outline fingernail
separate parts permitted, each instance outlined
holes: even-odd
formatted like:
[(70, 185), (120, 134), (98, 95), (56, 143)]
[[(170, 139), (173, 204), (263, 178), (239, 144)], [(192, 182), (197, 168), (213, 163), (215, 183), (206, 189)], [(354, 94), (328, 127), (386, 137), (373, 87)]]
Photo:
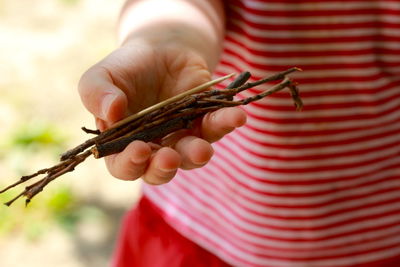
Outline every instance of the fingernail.
[(218, 110), (215, 112), (214, 119), (216, 121), (222, 120), (224, 119), (224, 115), (225, 111), (223, 108), (222, 110)]
[(171, 168), (173, 169), (169, 168), (166, 168), (158, 167), (159, 170), (165, 173), (172, 173), (177, 171), (177, 168)]
[(102, 103), (102, 119), (106, 120), (109, 112), (110, 107), (114, 101), (117, 97), (117, 95), (113, 94), (108, 94), (103, 98)]
[(136, 156), (131, 158), (131, 160), (134, 164), (139, 165), (143, 164), (149, 159), (149, 155), (138, 155)]

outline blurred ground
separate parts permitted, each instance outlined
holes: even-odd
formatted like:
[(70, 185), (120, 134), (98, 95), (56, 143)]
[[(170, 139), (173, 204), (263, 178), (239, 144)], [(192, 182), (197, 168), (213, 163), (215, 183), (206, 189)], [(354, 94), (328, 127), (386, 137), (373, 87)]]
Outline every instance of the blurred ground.
[[(80, 102), (76, 88), (80, 76), (86, 69), (109, 53), (116, 46), (115, 29), (117, 15), (123, 0), (0, 0), (0, 169), (0, 187), (16, 180), (20, 176), (54, 164), (61, 152), (87, 139), (86, 135), (80, 130), (81, 126), (94, 127), (91, 116), (86, 112)], [(59, 266), (77, 267), (86, 266), (109, 266), (109, 260), (122, 213), (137, 200), (139, 182), (124, 182), (111, 178), (106, 171), (103, 161), (90, 158), (73, 172), (62, 177), (51, 184), (48, 189), (41, 193), (28, 208), (24, 208), (23, 201), (18, 201), (10, 208), (0, 206), (0, 266), (5, 267), (26, 266), (35, 267)], [(1, 203), (8, 200), (22, 189), (0, 196)]]

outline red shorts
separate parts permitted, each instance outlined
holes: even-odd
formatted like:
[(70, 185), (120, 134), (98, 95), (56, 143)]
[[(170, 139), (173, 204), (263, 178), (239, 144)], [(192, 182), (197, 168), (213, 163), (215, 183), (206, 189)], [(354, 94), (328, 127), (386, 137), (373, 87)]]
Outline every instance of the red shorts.
[(147, 198), (142, 198), (136, 207), (125, 216), (116, 248), (112, 266), (117, 267), (183, 267), (187, 266), (192, 267), (226, 267), (230, 266), (217, 257), (181, 235), (167, 224), (160, 215), (160, 211)]

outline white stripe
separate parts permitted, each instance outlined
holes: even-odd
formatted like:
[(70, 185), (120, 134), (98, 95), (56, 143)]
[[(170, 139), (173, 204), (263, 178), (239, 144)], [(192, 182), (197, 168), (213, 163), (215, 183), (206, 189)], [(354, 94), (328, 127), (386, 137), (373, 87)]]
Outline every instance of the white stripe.
[[(244, 48), (243, 47), (232, 42), (226, 42), (225, 47), (233, 51), (239, 55), (254, 63), (261, 64), (265, 64), (269, 62), (274, 62), (274, 65), (290, 65), (299, 64), (300, 61), (303, 66), (314, 64), (349, 64), (370, 63), (374, 63), (377, 59), (377, 55), (373, 54), (355, 55), (335, 55), (313, 56), (305, 55), (302, 57), (298, 56), (284, 57), (274, 57), (262, 56), (254, 54), (249, 50)], [(400, 55), (387, 55), (383, 54), (379, 56), (379, 60), (385, 62), (400, 62)]]
[[(380, 151), (375, 150), (367, 153), (360, 154), (356, 156), (350, 156), (346, 155), (342, 156), (334, 156), (327, 158), (308, 160), (296, 160), (298, 159), (291, 160), (283, 159), (285, 160), (267, 158), (259, 157), (251, 153), (232, 143), (228, 146), (229, 150), (224, 148), (220, 153), (226, 153), (226, 155), (240, 155), (240, 157), (249, 161), (256, 166), (264, 167), (265, 166), (271, 166), (275, 168), (288, 169), (295, 169), (311, 167), (325, 167), (334, 169), (336, 165), (361, 164), (368, 161), (377, 160), (384, 157), (393, 156), (397, 156), (400, 151), (400, 136), (395, 136), (399, 140), (399, 144), (390, 147)], [(374, 142), (375, 146), (383, 145), (379, 142)], [(364, 149), (364, 146), (359, 146), (359, 149)], [(263, 154), (267, 155), (265, 150)], [(219, 149), (223, 149), (219, 145)], [(400, 129), (398, 134), (400, 135)], [(282, 156), (282, 153), (278, 154)], [(269, 155), (275, 155), (274, 153)]]
[[(256, 177), (259, 179), (267, 179), (273, 182), (298, 182), (313, 181), (311, 180), (322, 182), (325, 180), (336, 179), (340, 177), (344, 177), (360, 175), (365, 174), (370, 172), (374, 172), (389, 166), (393, 166), (395, 164), (400, 164), (400, 157), (394, 157), (378, 162), (372, 163), (368, 165), (360, 167), (354, 168), (349, 168), (338, 170), (333, 171), (329, 170), (324, 170), (318, 171), (308, 172), (304, 170), (300, 173), (282, 173), (266, 170), (262, 170), (256, 167), (250, 166), (244, 162), (240, 160), (236, 160), (235, 162), (228, 162), (221, 158), (219, 163), (221, 167), (233, 170), (231, 163), (238, 169), (245, 170), (246, 173), (251, 176)], [(231, 154), (227, 154), (228, 158), (233, 156)], [(223, 148), (218, 147), (219, 151)]]
[[(234, 189), (237, 193), (250, 199), (250, 200), (272, 205), (284, 205), (289, 207), (303, 205), (307, 205), (310, 203), (319, 204), (323, 204), (331, 200), (330, 195), (320, 195), (321, 192), (325, 192), (327, 190), (331, 190), (334, 185), (338, 190), (337, 194), (341, 191), (351, 190), (350, 188), (358, 186), (364, 187), (375, 186), (387, 177), (398, 174), (400, 171), (399, 169), (394, 169), (384, 170), (375, 174), (370, 174), (366, 175), (361, 179), (344, 180), (333, 183), (309, 184), (307, 186), (294, 184), (295, 185), (280, 185), (270, 184), (252, 179), (244, 174), (235, 171), (234, 169), (226, 170), (227, 174), (221, 171), (221, 166), (210, 163), (205, 167), (204, 171), (208, 173), (208, 169), (217, 176), (206, 175), (207, 179), (218, 179), (222, 186), (226, 186)], [(297, 198), (295, 203), (293, 203), (293, 197), (280, 196), (280, 194), (313, 194), (313, 193), (317, 194), (315, 196), (303, 197)], [(370, 183), (373, 182), (373, 185), (365, 186), (366, 183)], [(212, 160), (220, 162), (218, 158)], [(274, 195), (278, 193), (278, 197)], [(250, 188), (248, 190), (245, 186)]]
[[(348, 222), (344, 225), (334, 226), (336, 224), (348, 220), (366, 216), (379, 215), (386, 212), (392, 212), (400, 209), (400, 203), (396, 200), (399, 196), (400, 190), (392, 192), (382, 193), (364, 198), (354, 201), (348, 201), (344, 208), (350, 208), (359, 207), (359, 209), (330, 215), (325, 217), (310, 220), (304, 219), (282, 219), (266, 217), (245, 209), (238, 205), (229, 205), (231, 199), (225, 197), (224, 195), (214, 191), (212, 199), (203, 189), (203, 185), (186, 176), (176, 180), (173, 190), (184, 199), (192, 202), (190, 206), (194, 207), (198, 205), (202, 206), (201, 210), (206, 211), (207, 214), (214, 214), (215, 211), (222, 215), (233, 224), (255, 234), (267, 234), (277, 238), (284, 237), (289, 238), (297, 235), (300, 230), (304, 238), (323, 238), (332, 235), (343, 234), (356, 230), (370, 224), (371, 219), (365, 220), (361, 222)], [(284, 217), (291, 216), (290, 209), (286, 213), (276, 214), (276, 210), (265, 207), (258, 211), (273, 216), (283, 215)], [(321, 214), (314, 214), (315, 209), (304, 209), (300, 216), (306, 216), (323, 215)], [(335, 206), (331, 209), (325, 210), (325, 213), (333, 213), (342, 207)], [(367, 206), (383, 201), (393, 201), (389, 204), (382, 204), (372, 207)], [(400, 214), (395, 215), (386, 215), (387, 218), (392, 217), (400, 223)], [(330, 227), (320, 230), (303, 230), (311, 227)], [(209, 205), (209, 207), (193, 199), (194, 195)], [(271, 226), (286, 228), (294, 228), (298, 230), (281, 229), (270, 229)], [(228, 210), (225, 205), (230, 206), (232, 211)], [(255, 224), (267, 224), (268, 226), (260, 226)], [(239, 216), (251, 222), (238, 218)], [(218, 221), (218, 214), (214, 217)], [(379, 226), (378, 221), (374, 226)], [(182, 188), (176, 184), (182, 184)], [(193, 188), (193, 182), (197, 185)], [(291, 201), (296, 201), (296, 198)], [(212, 189), (206, 189), (212, 191)], [(190, 194), (188, 190), (191, 190)], [(324, 207), (319, 208), (324, 209)]]
[(293, 17), (285, 16), (287, 17), (279, 16), (266, 16), (260, 15), (246, 11), (239, 7), (233, 7), (232, 9), (236, 11), (239, 14), (247, 21), (260, 24), (280, 25), (284, 24), (288, 25), (317, 24), (334, 24), (338, 25), (348, 23), (378, 22), (399, 23), (400, 21), (400, 17), (395, 15), (387, 14), (383, 16), (378, 14), (369, 14), (347, 15), (320, 16), (307, 16)]
[[(352, 245), (353, 251), (357, 251), (361, 252), (364, 250), (382, 247), (382, 246), (390, 244), (393, 242), (398, 242), (399, 235), (395, 235), (391, 238), (388, 238), (383, 240), (377, 241), (371, 244), (364, 244)], [(391, 227), (393, 228), (386, 229), (379, 231), (375, 231), (371, 233), (367, 233), (363, 235), (363, 238), (378, 238), (383, 235), (387, 235), (391, 233), (397, 233), (399, 227)], [(315, 245), (311, 248), (318, 251), (320, 256), (330, 256), (337, 255), (344, 252), (350, 248), (347, 247), (338, 249), (319, 251), (317, 244), (313, 243)], [(235, 242), (237, 247), (248, 250), (253, 250), (257, 252), (258, 248), (254, 248), (249, 244), (245, 244), (241, 242)], [(228, 241), (231, 237), (230, 233), (223, 230), (227, 230), (221, 228), (219, 232), (217, 226), (216, 232)], [(301, 258), (308, 254), (307, 252), (290, 252), (290, 257), (296, 257)], [(288, 252), (282, 251), (273, 251), (274, 254), (269, 255), (273, 257), (279, 256), (283, 257), (288, 256)], [(354, 237), (349, 237), (345, 238), (342, 245), (354, 240), (359, 242), (360, 238), (359, 235)], [(286, 246), (282, 246), (283, 249), (293, 247), (294, 243), (290, 243)], [(189, 221), (189, 225), (191, 225), (195, 222), (190, 220), (187, 216), (184, 220)], [(296, 248), (300, 247), (303, 249), (305, 249), (304, 245), (296, 243)], [(263, 250), (264, 254), (268, 254), (268, 250)], [(201, 219), (196, 221), (201, 223)], [(195, 229), (196, 233), (198, 228), (197, 226)], [(222, 225), (226, 225), (223, 222)]]
[(247, 33), (254, 36), (268, 38), (272, 38), (276, 39), (281, 38), (321, 38), (344, 37), (356, 37), (363, 36), (380, 35), (399, 36), (400, 32), (400, 29), (392, 28), (365, 28), (355, 29), (351, 28), (347, 29), (337, 29), (321, 30), (317, 29), (305, 30), (274, 30), (260, 29), (247, 24), (239, 20), (231, 19), (231, 23), (243, 29)]
[[(305, 137), (298, 137), (294, 136), (290, 137), (277, 137), (273, 135), (256, 132), (244, 126), (228, 136), (230, 138), (234, 136), (236, 142), (240, 142), (243, 147), (251, 147), (253, 152), (263, 155), (280, 155), (278, 156), (293, 158), (305, 156), (324, 156), (335, 155), (339, 153), (345, 153), (354, 152), (365, 149), (373, 149), (382, 145), (393, 144), (398, 143), (400, 137), (399, 134), (393, 133), (384, 138), (369, 138), (372, 140), (354, 141), (350, 144), (332, 144), (336, 141), (344, 141), (358, 137), (356, 133), (360, 133), (360, 137), (368, 137), (370, 133), (372, 134), (374, 130), (368, 131), (360, 131), (347, 134), (345, 133), (332, 135), (332, 139), (329, 138), (330, 135)], [(307, 144), (307, 145), (323, 143), (328, 141), (330, 144), (311, 147), (295, 147), (298, 145)], [(391, 127), (398, 126), (398, 122), (390, 126), (384, 126), (388, 128), (378, 128), (381, 133), (385, 130), (391, 129)], [(276, 147), (268, 145), (268, 143), (286, 145), (290, 147)], [(302, 131), (302, 127), (298, 127), (298, 131)], [(258, 143), (267, 143), (266, 145), (260, 144)]]
[[(232, 204), (239, 203), (250, 210), (276, 216), (308, 216), (327, 215), (338, 209), (348, 208), (352, 208), (363, 205), (363, 198), (352, 200), (341, 201), (339, 203), (331, 201), (351, 196), (359, 196), (365, 194), (373, 194), (381, 190), (399, 187), (400, 180), (392, 180), (384, 181), (380, 183), (376, 183), (358, 188), (349, 188), (336, 192), (333, 197), (331, 193), (327, 194), (304, 197), (288, 197), (270, 196), (263, 194), (257, 193), (233, 182), (231, 178), (221, 173), (217, 177), (210, 175), (206, 168), (204, 171), (200, 171), (193, 174), (195, 179), (187, 178), (192, 184), (196, 185), (201, 189), (207, 187), (204, 190), (215, 193), (216, 199), (221, 198)], [(301, 186), (272, 186), (268, 191), (280, 194), (291, 193), (293, 187), (300, 188)], [(304, 208), (298, 206), (310, 205), (311, 203), (316, 207)], [(336, 183), (335, 184), (323, 185), (326, 187), (338, 186)], [(374, 200), (375, 196), (370, 196), (366, 199)], [(302, 186), (304, 188), (309, 189), (307, 186)], [(277, 208), (272, 205), (279, 205)], [(322, 185), (321, 187), (317, 189), (323, 189)], [(219, 173), (217, 171), (212, 173)], [(180, 177), (181, 173), (177, 176)], [(198, 183), (204, 183), (203, 185)], [(329, 204), (326, 202), (332, 202)]]
[[(396, 50), (399, 50), (399, 46), (398, 42), (391, 41), (387, 40), (371, 40), (352, 42), (351, 43), (347, 42), (314, 43), (308, 44), (299, 44), (295, 43), (287, 44), (281, 44), (267, 43), (255, 41), (247, 37), (242, 34), (231, 31), (228, 31), (227, 35), (231, 37), (239, 43), (243, 44), (250, 49), (256, 50), (261, 52), (265, 51), (278, 52), (308, 51), (346, 51), (366, 49), (377, 48), (384, 48)], [(232, 42), (226, 39), (225, 45)]]
[[(297, 76), (303, 78), (312, 78), (321, 77), (325, 78), (348, 77), (368, 77), (379, 74), (383, 71), (378, 67), (366, 67), (364, 68), (339, 69), (314, 70), (299, 72), (290, 76), (296, 77)], [(261, 68), (251, 66), (235, 55), (228, 55), (226, 54), (222, 56), (222, 59), (236, 66), (240, 69), (247, 70), (252, 70), (251, 73), (256, 77), (262, 77), (266, 76), (266, 71)], [(274, 60), (265, 66), (271, 65), (278, 66)], [(340, 82), (339, 78), (337, 82)]]
[(261, 11), (263, 10), (268, 11), (308, 11), (312, 10), (316, 12), (319, 10), (337, 10), (360, 9), (364, 9), (366, 8), (371, 9), (375, 8), (376, 9), (382, 8), (383, 9), (400, 10), (400, 5), (398, 1), (387, 1), (358, 1), (354, 2), (350, 1), (335, 1), (323, 2), (323, 1), (307, 3), (287, 2), (279, 3), (275, 3), (264, 1), (245, 1), (245, 6), (254, 9)]
[[(303, 78), (314, 78), (318, 77), (325, 78), (337, 78), (338, 82), (341, 80), (337, 77), (365, 77), (367, 78), (371, 76), (381, 74), (384, 69), (387, 72), (400, 73), (400, 67), (389, 67), (381, 68), (377, 66), (373, 67), (369, 67), (346, 69), (347, 68), (334, 69), (310, 70), (305, 69), (305, 71), (296, 73), (292, 75), (293, 77), (297, 76)], [(238, 55), (229, 54), (223, 54), (222, 59), (236, 66), (240, 69), (247, 70), (251, 70), (252, 75), (262, 77), (266, 75), (266, 71), (264, 69), (254, 66), (254, 67), (247, 63), (242, 60)], [(268, 62), (266, 61), (264, 65), (281, 66), (287, 67), (287, 64), (279, 64), (279, 60), (275, 60)], [(301, 61), (296, 64), (291, 64), (294, 66), (301, 66)], [(330, 64), (325, 64), (328, 66)]]
[[(384, 90), (379, 90), (375, 93), (365, 93), (361, 92), (352, 94), (343, 92), (343, 95), (312, 96), (304, 96), (303, 93), (310, 92), (317, 92), (309, 88), (309, 85), (303, 85), (299, 84), (300, 95), (306, 107), (307, 105), (330, 104), (334, 105), (339, 104), (359, 102), (363, 104), (369, 103), (373, 104), (382, 100), (389, 99), (385, 104), (392, 106), (382, 108), (376, 104), (373, 106), (363, 106), (359, 107), (354, 105), (351, 110), (351, 115), (358, 114), (363, 111), (368, 111), (368, 113), (382, 111), (389, 109), (397, 104), (400, 104), (400, 100), (398, 96), (400, 92), (400, 86), (394, 87)], [(276, 106), (293, 107), (293, 101), (288, 98), (267, 97), (257, 101), (259, 103), (266, 103), (269, 105)], [(241, 99), (254, 96), (255, 94), (269, 89), (272, 85), (266, 84), (255, 87), (250, 91), (246, 90), (241, 92), (238, 96)], [(330, 108), (329, 111), (335, 116), (346, 110), (346, 108)], [(302, 116), (310, 112), (315, 112), (307, 109), (301, 112)], [(251, 105), (251, 108), (255, 108), (253, 112), (260, 113), (255, 110), (260, 109), (260, 108)], [(323, 92), (324, 88), (323, 86), (319, 86), (320, 92)], [(320, 115), (320, 112), (329, 112), (322, 109), (317, 111)], [(291, 117), (295, 114), (300, 114), (297, 112), (291, 112)], [(275, 113), (279, 113), (283, 111), (272, 111)], [(349, 88), (352, 84), (348, 84), (347, 91)], [(297, 78), (291, 78), (295, 81)], [(267, 110), (263, 109), (264, 113)]]
[[(400, 87), (392, 90), (383, 90), (374, 95), (372, 94), (366, 94), (335, 96), (327, 96), (305, 97), (302, 98), (305, 108), (302, 112), (297, 112), (294, 107), (293, 100), (289, 98), (279, 98), (269, 97), (256, 101), (260, 104), (279, 107), (289, 107), (293, 109), (289, 111), (272, 110), (254, 105), (248, 105), (245, 110), (256, 116), (264, 118), (285, 119), (290, 119), (294, 118), (303, 119), (329, 118), (341, 116), (345, 116), (364, 115), (369, 116), (385, 112), (391, 110), (395, 110), (397, 109), (400, 114)], [(345, 107), (313, 110), (307, 110), (307, 106), (316, 105), (337, 105), (356, 102), (352, 107)], [(255, 95), (253, 92), (245, 91), (240, 94), (240, 99), (251, 97)], [(379, 105), (374, 103), (385, 99), (389, 99), (384, 103)], [(366, 104), (371, 103), (376, 105), (370, 106), (362, 106), (362, 104)], [(357, 102), (362, 103), (357, 107)], [(262, 91), (261, 87), (256, 90)], [(354, 119), (361, 121), (364, 119)]]
[[(352, 245), (352, 250), (355, 252), (361, 252), (364, 250), (372, 249), (376, 249), (385, 245), (391, 244), (394, 242), (398, 243), (399, 235), (395, 235), (391, 238), (387, 238), (383, 240), (376, 241), (372, 243), (366, 244), (362, 244)], [(320, 251), (321, 249), (321, 244), (317, 241), (316, 243), (310, 242), (310, 249), (316, 250), (320, 256), (332, 256), (344, 253), (350, 249), (347, 247), (338, 248)], [(366, 239), (378, 238), (392, 233), (396, 233), (400, 230), (400, 226), (382, 230), (371, 232), (364, 233), (361, 238)], [(292, 248), (293, 249), (298, 249), (299, 247), (304, 250), (309, 247), (306, 243), (306, 247), (302, 244), (290, 242), (281, 247), (276, 245), (274, 240), (270, 240), (273, 246), (275, 246), (284, 249)], [(238, 241), (240, 242), (235, 242), (238, 247), (243, 249), (248, 250), (258, 251), (260, 248), (254, 247), (250, 244), (245, 243)], [(343, 238), (342, 243), (339, 245), (344, 245), (350, 242), (355, 242), (360, 241), (360, 235), (355, 236), (350, 236)], [(309, 253), (309, 251), (302, 252), (301, 250), (296, 252), (289, 252), (291, 257), (300, 258), (300, 259)], [(221, 228), (219, 232), (217, 226), (215, 231), (220, 235), (225, 236), (225, 239), (230, 239), (231, 237), (229, 231), (223, 231), (227, 229), (222, 229)], [(288, 252), (284, 251), (273, 251), (274, 254), (270, 254), (269, 256), (275, 257), (277, 256), (284, 257), (288, 257)], [(193, 222), (191, 218), (186, 217), (186, 219), (189, 223), (190, 226)], [(262, 251), (266, 254), (270, 251), (266, 249)], [(199, 217), (199, 220), (194, 220), (201, 223), (202, 220)], [(226, 223), (222, 222), (217, 225), (225, 225)], [(234, 231), (236, 234), (237, 232), (235, 229)]]
[[(338, 90), (342, 90), (346, 91), (350, 89), (357, 90), (369, 90), (374, 89), (388, 85), (392, 81), (399, 81), (400, 79), (399, 77), (394, 76), (389, 78), (387, 77), (382, 77), (376, 80), (370, 81), (361, 81), (353, 82), (349, 81), (343, 82), (339, 81), (333, 82), (323, 82), (312, 84), (299, 84), (300, 92), (317, 92), (321, 90), (321, 89), (326, 90), (331, 89)], [(229, 66), (221, 63), (218, 67), (217, 72), (226, 73), (232, 73), (237, 72), (237, 70)], [(275, 72), (265, 71), (255, 70), (257, 71), (252, 70), (252, 77), (264, 77), (275, 74)], [(247, 69), (243, 61), (238, 67), (238, 69), (246, 70)], [(294, 73), (290, 75), (295, 81), (297, 75), (305, 75), (301, 72), (302, 74), (298, 73)], [(224, 82), (219, 85), (224, 85), (226, 86), (229, 82)], [(395, 87), (391, 90), (400, 90)], [(383, 90), (388, 92), (390, 90)], [(246, 68), (240, 68), (244, 66)], [(218, 88), (224, 88), (222, 86)]]
[[(397, 124), (400, 117), (400, 112), (392, 112), (378, 118), (375, 118), (359, 120), (340, 121), (325, 123), (319, 122), (304, 122), (300, 124), (293, 123), (287, 124), (280, 124), (279, 126), (275, 123), (271, 122), (267, 122), (257, 119), (250, 115), (248, 116), (247, 123), (257, 129), (262, 130), (277, 131), (275, 130), (284, 131), (304, 131), (327, 130), (343, 130), (356, 128), (361, 127), (379, 127), (379, 125), (393, 122)], [(253, 136), (257, 139), (257, 134), (248, 132)], [(294, 112), (292, 118), (298, 118)]]
[[(255, 212), (271, 216), (294, 217), (304, 217), (327, 216), (342, 209), (356, 208), (362, 206), (375, 203), (384, 199), (390, 199), (399, 197), (400, 187), (400, 179), (385, 181), (380, 184), (371, 185), (339, 191), (333, 196), (330, 194), (306, 197), (283, 197), (279, 199), (279, 197), (261, 195), (263, 204), (257, 204), (241, 196), (245, 194), (237, 194), (236, 190), (239, 186), (230, 191), (219, 179), (227, 180), (230, 178), (221, 176), (215, 177), (211, 176), (208, 172), (199, 171), (183, 176), (186, 173), (180, 173), (178, 177), (179, 181), (187, 187), (191, 184), (196, 186), (197, 190), (204, 192), (210, 197), (221, 203), (225, 203), (235, 211), (242, 211), (238, 214), (243, 214), (244, 218), (249, 219), (245, 213), (251, 214)], [(351, 200), (342, 201), (338, 203), (332, 201), (347, 197), (352, 197), (361, 196), (365, 194), (376, 194)], [(300, 204), (307, 205), (318, 205), (327, 201), (332, 203), (314, 207), (306, 208), (299, 207)], [(390, 189), (393, 188), (399, 188), (396, 192), (387, 193), (377, 193), (378, 191)], [(282, 205), (289, 201), (289, 207), (274, 207), (269, 205), (275, 204)], [(256, 216), (258, 222), (266, 222), (263, 216)], [(286, 222), (291, 219), (285, 219), (281, 222)], [(247, 196), (253, 192), (248, 190)], [(282, 191), (285, 191), (285, 187), (281, 186)], [(392, 194), (388, 197), (386, 194)], [(186, 181), (182, 182), (183, 178)], [(321, 220), (320, 218), (314, 220)], [(243, 188), (243, 191), (247, 189)]]
[[(363, 230), (374, 227), (381, 227), (387, 229), (384, 225), (391, 224), (398, 225), (400, 219), (398, 214), (378, 219), (374, 218), (362, 222), (350, 224), (333, 229), (312, 231), (313, 230), (299, 230), (295, 231), (271, 229), (267, 227), (257, 227), (252, 224), (247, 228), (247, 223), (237, 219), (235, 215), (230, 214), (226, 209), (220, 207), (219, 203), (213, 203), (214, 208), (212, 209), (198, 203), (191, 198), (187, 198), (189, 194), (183, 194), (176, 190), (170, 192), (162, 190), (165, 194), (170, 195), (176, 194), (182, 198), (179, 202), (185, 201), (188, 207), (183, 209), (190, 213), (190, 207), (195, 210), (201, 211), (203, 215), (194, 217), (193, 220), (213, 228), (217, 231), (223, 234), (234, 243), (250, 243), (259, 246), (273, 246), (277, 248), (286, 248), (295, 244), (304, 249), (315, 249), (316, 246), (341, 246), (345, 245), (351, 237), (356, 238), (359, 234), (331, 238), (328, 236), (339, 234), (347, 234), (354, 231)], [(326, 237), (329, 239), (322, 240), (306, 241), (298, 241), (294, 242), (288, 241), (281, 241), (278, 239), (286, 238), (290, 239), (295, 238), (306, 239), (321, 238)], [(271, 239), (247, 233), (252, 232), (256, 234), (271, 236)], [(246, 227), (246, 232), (244, 232), (235, 226), (239, 226)], [(220, 210), (220, 215), (213, 212)], [(306, 228), (311, 225), (305, 223)], [(379, 230), (384, 233), (387, 231)], [(170, 199), (165, 202), (170, 202)], [(177, 213), (177, 216), (182, 215)]]
[[(300, 136), (278, 136), (265, 133), (259, 133), (250, 129), (243, 127), (237, 130), (246, 137), (251, 137), (254, 141), (280, 144), (288, 144), (292, 145), (301, 144), (309, 144), (325, 142), (331, 142), (346, 141), (350, 139), (363, 138), (379, 134), (384, 134), (393, 131), (400, 130), (400, 123), (394, 123), (381, 127), (377, 127), (349, 132), (324, 135)], [(241, 142), (245, 143), (252, 148), (254, 152), (253, 146), (258, 147), (257, 152), (262, 155), (276, 155), (276, 154), (293, 158), (293, 157), (298, 156), (310, 155), (312, 152), (307, 149), (308, 153), (304, 154), (303, 151), (295, 150), (299, 153), (292, 153), (293, 149), (284, 149), (280, 148), (278, 149), (271, 147), (266, 148), (242, 137), (234, 134), (230, 134), (229, 138), (235, 138), (234, 142)], [(392, 133), (389, 137), (370, 144), (370, 140), (356, 143), (354, 144), (342, 144), (347, 147), (345, 151), (361, 149), (369, 149), (400, 141), (400, 136)], [(313, 150), (320, 155), (324, 155), (338, 152), (338, 150), (327, 150), (324, 146), (324, 150), (321, 154), (318, 148)], [(272, 150), (273, 154), (268, 154)], [(251, 125), (250, 120), (248, 125)], [(299, 126), (299, 131), (302, 129)]]
[[(394, 144), (400, 140), (400, 134), (393, 134), (382, 139), (360, 141), (349, 144), (333, 145), (321, 147), (299, 148), (294, 147), (290, 148), (277, 148), (270, 146), (262, 146), (256, 142), (263, 142), (279, 144), (286, 144), (294, 146), (304, 144), (310, 144), (329, 141), (344, 141), (357, 136), (357, 132), (354, 135), (345, 133), (341, 134), (333, 135), (331, 140), (329, 135), (325, 136), (314, 136), (315, 140), (312, 140), (313, 137), (276, 137), (272, 135), (258, 133), (244, 127), (242, 127), (225, 138), (231, 139), (225, 141), (232, 142), (238, 142), (244, 147), (251, 148), (252, 151), (261, 155), (275, 155), (292, 158), (306, 156), (324, 156), (335, 155), (341, 153), (347, 153), (367, 149), (374, 149), (383, 145)], [(360, 131), (360, 138), (372, 134), (374, 130), (364, 132)], [(388, 126), (386, 126), (388, 131), (393, 128), (390, 127), (395, 127), (394, 129), (398, 129), (398, 123)], [(248, 140), (247, 138), (251, 138), (253, 140)], [(383, 131), (383, 129), (379, 129), (379, 131)], [(238, 135), (239, 131), (241, 135)]]
[[(313, 249), (332, 246), (343, 246), (350, 240), (355, 241), (360, 238), (360, 234), (348, 236), (332, 238), (324, 240), (306, 241), (300, 241), (292, 242), (279, 240), (282, 238), (292, 238), (301, 237), (301, 239), (314, 238), (319, 238), (340, 233), (343, 231), (335, 231), (339, 228), (343, 228), (344, 232), (359, 230), (364, 228), (375, 227), (387, 224), (392, 224), (399, 221), (399, 215), (388, 216), (379, 220), (373, 219), (359, 223), (354, 223), (339, 227), (335, 229), (313, 231), (303, 230), (293, 231), (287, 230), (283, 231), (274, 229), (265, 228), (260, 228), (259, 234), (266, 235), (277, 238), (277, 240), (260, 237), (245, 233), (238, 229), (234, 225), (246, 224), (230, 214), (225, 208), (221, 208), (218, 202), (209, 203), (215, 210), (219, 210), (223, 217), (214, 213), (214, 211), (192, 199), (185, 191), (175, 186), (173, 191), (163, 188), (159, 188), (155, 191), (152, 189), (146, 191), (146, 195), (152, 199), (161, 193), (169, 198), (159, 201), (154, 201), (174, 217), (185, 224), (192, 225), (194, 221), (211, 226), (217, 232), (224, 235), (226, 239), (232, 239), (231, 233), (233, 233), (243, 240), (230, 240), (238, 244), (244, 241), (263, 246), (272, 246), (278, 248), (292, 248)], [(392, 227), (374, 231), (371, 233), (367, 232), (361, 235), (377, 236), (390, 234), (390, 232), (397, 231), (399, 226), (392, 226)], [(184, 221), (181, 220), (182, 216), (187, 216), (179, 210), (175, 210), (174, 206), (180, 206), (187, 212), (196, 217), (188, 218)], [(202, 210), (203, 216), (195, 216), (199, 213), (192, 214), (191, 210), (198, 210)], [(255, 226), (251, 224), (251, 228), (244, 228), (249, 231), (254, 231)], [(165, 203), (171, 203), (173, 206), (163, 207)], [(204, 201), (210, 202), (207, 197)], [(208, 214), (206, 218), (204, 214)]]
[[(238, 257), (245, 261), (249, 261), (253, 264), (259, 264), (263, 266), (280, 266), (295, 267), (313, 264), (309, 261), (305, 262), (296, 262), (292, 261), (267, 259), (249, 254), (239, 249), (230, 242), (230, 238), (220, 237), (221, 232), (215, 232), (215, 227), (209, 228), (195, 220), (182, 213), (169, 205), (168, 212), (174, 216), (173, 217), (181, 222), (187, 222), (185, 227), (180, 227), (179, 231), (202, 246), (209, 249), (214, 252), (228, 263), (231, 263), (235, 266), (249, 266), (238, 260), (234, 257)], [(387, 251), (376, 253), (369, 253), (369, 258), (367, 259), (364, 255), (358, 256), (359, 262), (363, 262), (363, 260), (369, 260), (378, 259), (382, 257), (388, 257), (396, 252), (386, 250)], [(156, 192), (151, 192), (151, 190), (147, 190), (148, 194), (147, 195), (156, 203), (166, 203), (165, 199), (161, 195)], [(334, 260), (315, 261), (316, 266), (321, 266), (324, 262), (324, 266), (329, 264), (334, 265), (339, 260), (335, 259)], [(222, 247), (222, 251), (220, 248), (216, 248), (213, 244), (207, 241), (204, 237), (208, 239)], [(342, 262), (344, 266), (348, 265), (350, 261), (346, 258), (343, 258)], [(293, 246), (292, 242), (283, 248), (287, 248)], [(368, 238), (370, 233), (364, 234), (365, 238)], [(356, 257), (351, 257), (351, 263), (355, 258)], [(230, 255), (224, 253), (228, 252), (233, 253)], [(169, 194), (169, 198), (174, 196)], [(378, 233), (376, 231), (373, 235)]]

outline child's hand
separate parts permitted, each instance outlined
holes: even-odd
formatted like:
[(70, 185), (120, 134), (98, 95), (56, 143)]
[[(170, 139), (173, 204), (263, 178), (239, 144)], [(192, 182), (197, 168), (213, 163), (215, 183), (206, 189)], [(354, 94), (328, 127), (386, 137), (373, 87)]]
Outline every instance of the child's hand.
[[(200, 84), (210, 80), (210, 74), (203, 58), (190, 49), (170, 45), (152, 46), (142, 42), (133, 42), (125, 45), (88, 70), (82, 77), (78, 87), (83, 103), (90, 112), (94, 114), (98, 128), (104, 130), (115, 122), (127, 116)], [(132, 142), (123, 152), (106, 157), (107, 166), (111, 174), (118, 178), (129, 180), (141, 177), (150, 184), (161, 184), (167, 182), (173, 178), (178, 168), (189, 169), (200, 167), (206, 164), (211, 158), (213, 151), (210, 143), (219, 139), (236, 128), (244, 124), (246, 117), (244, 112), (239, 108), (226, 108), (206, 115), (198, 125), (192, 130), (182, 133), (165, 147), (161, 147), (139, 141)]]

